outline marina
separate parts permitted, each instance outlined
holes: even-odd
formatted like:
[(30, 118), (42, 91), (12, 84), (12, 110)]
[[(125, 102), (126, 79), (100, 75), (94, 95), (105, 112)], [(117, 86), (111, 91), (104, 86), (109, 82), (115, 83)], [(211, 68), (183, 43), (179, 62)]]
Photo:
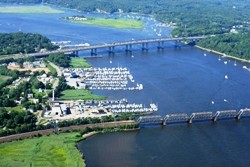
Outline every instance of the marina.
[(82, 89), (86, 89), (87, 88), (91, 90), (142, 90), (144, 85), (140, 84), (135, 84), (135, 81), (132, 75), (129, 70), (125, 67), (125, 68), (120, 67), (114, 68), (108, 68), (103, 68), (68, 68), (63, 70), (63, 74), (66, 78), (66, 80), (67, 84), (76, 88)]
[(55, 120), (69, 120), (81, 118), (96, 117), (110, 116), (114, 116), (117, 114), (126, 113), (139, 115), (142, 114), (150, 114), (154, 113), (158, 111), (158, 107), (155, 103), (150, 103), (147, 107), (143, 104), (132, 103), (128, 103), (127, 99), (122, 99), (120, 100), (103, 100), (99, 101), (95, 100), (90, 100), (82, 101), (84, 100), (74, 101), (55, 101), (51, 102), (52, 109), (48, 111), (43, 114), (43, 118), (44, 118), (50, 121)]

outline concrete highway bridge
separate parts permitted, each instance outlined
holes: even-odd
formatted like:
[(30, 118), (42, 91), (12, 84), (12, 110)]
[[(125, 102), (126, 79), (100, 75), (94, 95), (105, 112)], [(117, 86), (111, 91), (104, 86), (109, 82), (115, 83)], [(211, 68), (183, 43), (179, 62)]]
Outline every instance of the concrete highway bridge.
[(132, 46), (135, 45), (142, 45), (142, 50), (148, 50), (148, 44), (155, 43), (157, 43), (157, 48), (159, 49), (163, 49), (164, 47), (164, 42), (167, 42), (172, 41), (176, 42), (176, 47), (180, 41), (195, 41), (203, 39), (208, 38), (208, 36), (197, 36), (193, 37), (187, 37), (167, 38), (157, 38), (151, 39), (135, 40), (119, 42), (108, 43), (104, 44), (99, 44), (87, 46), (82, 46), (76, 45), (75, 47), (60, 49), (53, 51), (44, 52), (38, 53), (34, 53), (22, 55), (25, 57), (31, 56), (38, 57), (47, 56), (51, 54), (60, 53), (73, 53), (77, 55), (79, 51), (90, 51), (91, 55), (97, 55), (97, 49), (107, 49), (109, 53), (114, 53), (115, 51), (115, 47), (121, 46), (125, 46), (125, 51), (127, 52), (131, 52), (132, 50)]

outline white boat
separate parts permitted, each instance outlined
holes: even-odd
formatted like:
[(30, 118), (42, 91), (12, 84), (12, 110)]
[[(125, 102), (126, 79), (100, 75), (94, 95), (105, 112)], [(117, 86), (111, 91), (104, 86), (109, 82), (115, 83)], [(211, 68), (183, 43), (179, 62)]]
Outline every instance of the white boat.
[(227, 64), (227, 61), (224, 61), (224, 64)]
[(236, 60), (234, 63), (234, 66), (237, 66)]
[(250, 71), (250, 68), (246, 67), (248, 66), (243, 66), (243, 69), (245, 69), (249, 71)]
[(225, 75), (225, 79), (228, 79), (228, 77), (229, 76)]

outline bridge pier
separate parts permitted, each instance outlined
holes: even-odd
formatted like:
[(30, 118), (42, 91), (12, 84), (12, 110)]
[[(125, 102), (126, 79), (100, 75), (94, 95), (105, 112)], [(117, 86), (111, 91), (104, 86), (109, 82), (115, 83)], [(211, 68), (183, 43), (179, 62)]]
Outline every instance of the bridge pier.
[(92, 55), (97, 55), (97, 49), (95, 48), (96, 49), (91, 49), (91, 55), (94, 56)]
[(181, 45), (180, 47), (179, 42), (181, 41), (177, 40), (175, 42), (175, 46), (174, 44), (175, 48), (181, 48)]
[(237, 113), (236, 119), (239, 120), (242, 118), (246, 117), (250, 117), (250, 109), (248, 108), (244, 108), (246, 109), (241, 109), (238, 114)]
[(160, 49), (164, 49), (164, 41), (158, 41), (158, 45), (157, 48)]
[(73, 54), (77, 56), (78, 56), (79, 51), (78, 53), (78, 51), (73, 51)]
[(142, 50), (145, 51), (143, 50), (148, 51), (148, 43), (142, 43)]
[(110, 53), (114, 53), (115, 48), (113, 47), (115, 46), (109, 46), (108, 49), (109, 54)]
[(132, 44), (128, 44), (130, 45), (126, 45), (126, 47), (125, 51), (128, 52), (132, 52)]

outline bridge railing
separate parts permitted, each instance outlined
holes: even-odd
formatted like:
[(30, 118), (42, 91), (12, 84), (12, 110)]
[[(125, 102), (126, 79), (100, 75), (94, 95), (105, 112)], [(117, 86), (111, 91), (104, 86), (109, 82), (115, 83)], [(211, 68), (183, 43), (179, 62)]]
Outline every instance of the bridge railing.
[(137, 122), (142, 123), (162, 123), (163, 119), (160, 115), (154, 115), (150, 116), (140, 116), (137, 121)]
[(250, 117), (250, 109), (248, 108), (244, 108), (246, 109), (241, 109), (238, 114), (237, 117), (238, 120), (245, 117)]
[(213, 121), (217, 121), (219, 119), (225, 119), (236, 118), (237, 114), (237, 111), (235, 110), (227, 110), (223, 111), (217, 111), (215, 115), (213, 117)]
[(211, 112), (198, 112), (196, 113), (192, 113), (188, 121), (190, 123), (192, 123), (194, 121), (198, 121), (211, 120), (213, 116), (213, 113)]
[(178, 114), (167, 114), (164, 119), (164, 123), (163, 124), (173, 123), (178, 122), (186, 122), (188, 120), (189, 116), (185, 113), (180, 113)]

